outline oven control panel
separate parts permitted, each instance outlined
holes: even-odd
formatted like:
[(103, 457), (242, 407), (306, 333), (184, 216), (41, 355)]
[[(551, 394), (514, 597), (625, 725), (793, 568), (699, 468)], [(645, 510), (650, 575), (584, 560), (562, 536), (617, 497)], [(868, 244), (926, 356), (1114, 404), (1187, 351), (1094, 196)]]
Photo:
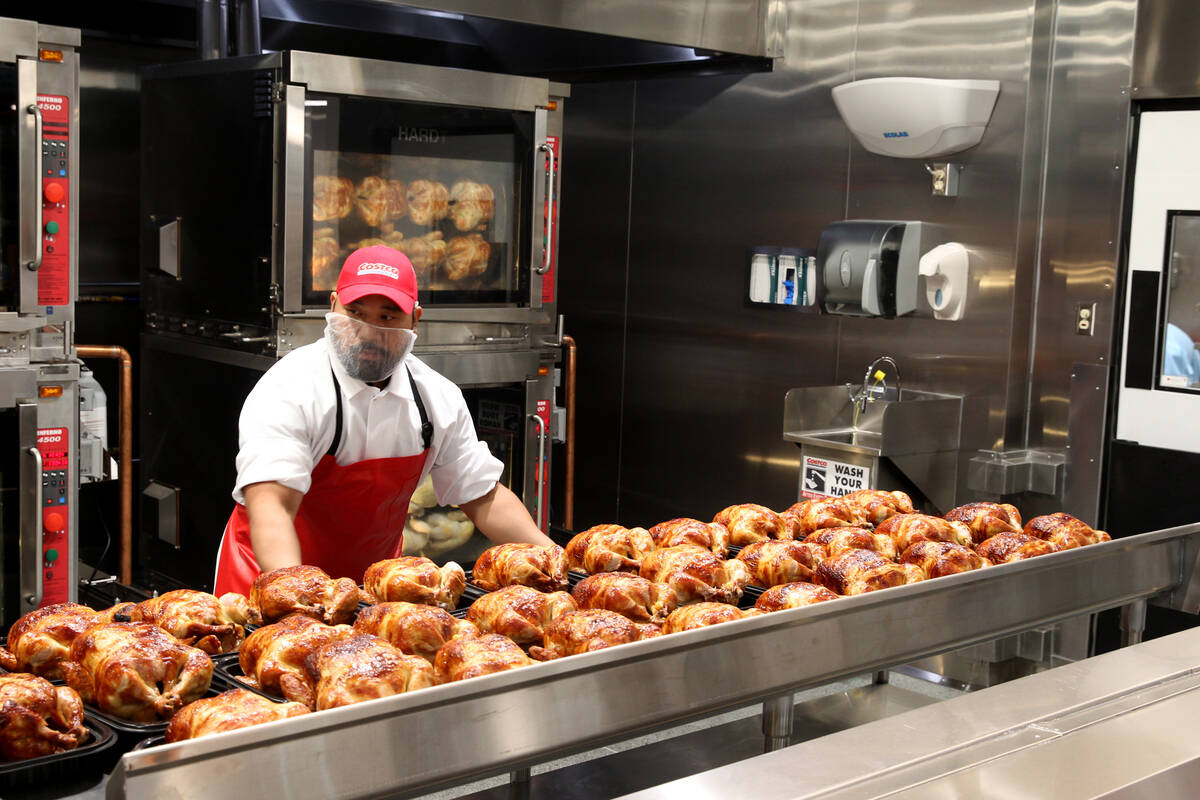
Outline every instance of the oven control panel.
[(70, 190), (69, 125), (70, 119), (69, 98), (59, 95), (39, 94), (36, 101), (42, 116), (42, 164), (41, 183), (42, 225), (40, 234), (42, 243), (42, 262), (38, 276), (38, 303), (42, 306), (62, 306), (70, 304)]
[(42, 549), (43, 597), (41, 606), (70, 601), (69, 565), (70, 561), (69, 510), (69, 436), (67, 428), (40, 428), (37, 433), (38, 448), (42, 456)]

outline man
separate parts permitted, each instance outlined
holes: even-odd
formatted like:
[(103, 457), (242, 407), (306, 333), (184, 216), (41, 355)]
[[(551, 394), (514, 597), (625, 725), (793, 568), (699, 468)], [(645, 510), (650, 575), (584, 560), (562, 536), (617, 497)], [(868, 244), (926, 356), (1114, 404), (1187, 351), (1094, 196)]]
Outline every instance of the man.
[(298, 564), (318, 565), (332, 576), (360, 579), (370, 563), (399, 555), (410, 496), (426, 474), (430, 474), (439, 504), (456, 505), (493, 541), (553, 544), (537, 527), (520, 499), (498, 481), (503, 466), (477, 437), (460, 389), (411, 354), (420, 317), (415, 272), (406, 256), (390, 247), (374, 246), (356, 250), (346, 259), (330, 303), (324, 339), (291, 352), (264, 374), (246, 400), (239, 421), (238, 477), (233, 494), (237, 504), (226, 527), (218, 559), (214, 593), (247, 592), (258, 573)]

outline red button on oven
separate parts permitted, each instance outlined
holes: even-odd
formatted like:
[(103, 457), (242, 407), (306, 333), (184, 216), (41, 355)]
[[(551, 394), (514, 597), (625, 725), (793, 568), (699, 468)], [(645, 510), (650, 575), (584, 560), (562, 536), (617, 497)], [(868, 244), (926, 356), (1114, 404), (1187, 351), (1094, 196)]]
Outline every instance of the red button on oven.
[(44, 512), (44, 526), (47, 532), (54, 533), (61, 533), (64, 531), (66, 522), (64, 515), (58, 511), (48, 510)]
[(61, 183), (55, 182), (47, 182), (44, 187), (44, 196), (47, 201), (51, 203), (57, 203), (61, 201), (65, 195), (65, 190)]

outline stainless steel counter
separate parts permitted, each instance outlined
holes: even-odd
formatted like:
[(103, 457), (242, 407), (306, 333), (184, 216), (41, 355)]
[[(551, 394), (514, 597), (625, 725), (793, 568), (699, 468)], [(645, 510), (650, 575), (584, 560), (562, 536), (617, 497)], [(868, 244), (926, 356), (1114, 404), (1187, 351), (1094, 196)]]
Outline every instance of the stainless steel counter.
[(803, 798), (948, 798), (971, 797), (1006, 798), (1195, 798), (1200, 769), (1200, 736), (1196, 736), (1200, 709), (1200, 629), (1194, 629), (956, 698), (626, 796), (630, 800), (748, 797), (764, 800)]
[(198, 797), (228, 793), (234, 796), (283, 793), (296, 798), (368, 797), (396, 791), (414, 794), (518, 768), (842, 677), (898, 664), (1092, 611), (1154, 598), (1196, 612), (1194, 569), (1200, 544), (1200, 523), (988, 569), (683, 633), (208, 738), (157, 747), (124, 756), (108, 785), (109, 798)]

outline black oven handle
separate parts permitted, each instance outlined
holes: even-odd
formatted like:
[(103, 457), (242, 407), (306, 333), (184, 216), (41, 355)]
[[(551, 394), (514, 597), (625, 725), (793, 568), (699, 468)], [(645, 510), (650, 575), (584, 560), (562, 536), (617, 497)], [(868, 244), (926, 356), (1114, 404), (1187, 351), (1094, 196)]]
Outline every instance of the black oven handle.
[(43, 558), (42, 519), (44, 501), (43, 490), (43, 459), (37, 444), (37, 403), (33, 400), (24, 400), (17, 403), (19, 429), (18, 436), (24, 466), (21, 481), (22, 488), (19, 548), (20, 607), (23, 614), (38, 608), (43, 598), (43, 573), (41, 567)]
[(548, 185), (547, 192), (546, 234), (542, 265), (535, 270), (538, 275), (544, 275), (550, 268), (554, 244), (555, 187), (557, 180), (557, 156), (553, 147), (548, 141), (541, 144), (538, 149), (546, 153), (549, 160)]

